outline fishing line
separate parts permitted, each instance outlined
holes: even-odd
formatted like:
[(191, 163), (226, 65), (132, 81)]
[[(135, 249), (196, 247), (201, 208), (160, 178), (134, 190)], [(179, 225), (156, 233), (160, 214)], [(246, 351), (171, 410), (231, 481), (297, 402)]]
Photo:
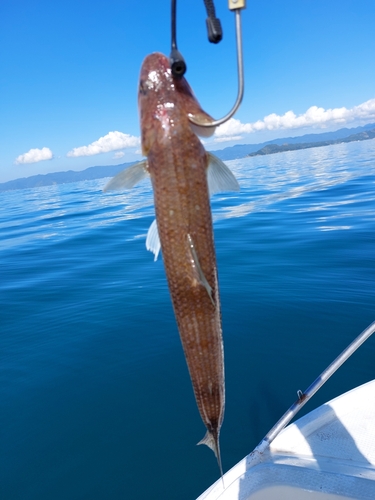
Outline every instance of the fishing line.
[[(187, 67), (184, 59), (182, 55), (178, 50), (177, 46), (176, 31), (176, 4), (177, 0), (171, 0), (171, 49), (170, 58), (172, 74), (176, 77), (181, 77), (185, 74)], [(211, 43), (218, 43), (222, 40), (223, 34), (220, 20), (216, 16), (215, 6), (214, 5), (213, 0), (204, 0), (207, 13), (206, 25), (207, 27), (208, 38)]]
[(211, 43), (218, 43), (222, 40), (223, 34), (220, 20), (216, 16), (215, 6), (214, 5), (213, 0), (204, 0), (208, 17), (206, 20), (206, 24), (208, 33), (208, 38)]
[(171, 49), (170, 58), (171, 68), (172, 74), (176, 77), (181, 77), (185, 74), (187, 67), (185, 61), (183, 57), (177, 48), (176, 33), (176, 0), (172, 0), (171, 5)]

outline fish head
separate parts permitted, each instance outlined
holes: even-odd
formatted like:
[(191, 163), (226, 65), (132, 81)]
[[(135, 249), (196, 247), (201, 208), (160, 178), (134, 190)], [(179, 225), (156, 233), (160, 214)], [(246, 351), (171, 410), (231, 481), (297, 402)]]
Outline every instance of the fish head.
[(170, 67), (169, 60), (166, 56), (160, 53), (152, 53), (146, 57), (142, 65), (140, 75), (138, 93), (138, 101), (140, 116), (142, 144), (142, 153), (147, 156), (154, 142), (164, 135), (165, 129), (169, 129), (173, 123), (173, 118), (171, 118), (171, 112), (174, 108), (175, 103), (174, 88), (174, 83)]
[(174, 77), (171, 71), (169, 58), (161, 53), (152, 53), (145, 58), (141, 68), (138, 93), (138, 100), (140, 116), (143, 154), (147, 156), (154, 142), (159, 140), (163, 137), (172, 135), (179, 127), (190, 127), (198, 135), (209, 136), (214, 133), (215, 128), (200, 127), (191, 123), (188, 119), (193, 118), (196, 123), (211, 123), (214, 119), (202, 110), (190, 86), (184, 77)]

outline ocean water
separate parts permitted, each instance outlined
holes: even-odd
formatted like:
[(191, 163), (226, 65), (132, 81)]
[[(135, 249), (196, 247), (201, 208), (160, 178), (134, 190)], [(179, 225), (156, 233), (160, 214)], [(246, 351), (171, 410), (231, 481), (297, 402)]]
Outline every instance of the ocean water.
[[(167, 289), (162, 257), (155, 263), (145, 248), (145, 236), (153, 218), (152, 191), (147, 181), (126, 193), (102, 193), (106, 179), (0, 193), (0, 499), (6, 500), (194, 499), (220, 475), (214, 455), (207, 447), (195, 446), (205, 433), (195, 403)], [(375, 317), (375, 140), (364, 141), (227, 162), (240, 182), (241, 192), (216, 195), (212, 203), (221, 295), (226, 368), (226, 413), (221, 435), (222, 456), (225, 471), (250, 452), (296, 398), (296, 390), (305, 388)], [(375, 377), (375, 338), (371, 338), (328, 382), (306, 406), (305, 412), (349, 389)]]

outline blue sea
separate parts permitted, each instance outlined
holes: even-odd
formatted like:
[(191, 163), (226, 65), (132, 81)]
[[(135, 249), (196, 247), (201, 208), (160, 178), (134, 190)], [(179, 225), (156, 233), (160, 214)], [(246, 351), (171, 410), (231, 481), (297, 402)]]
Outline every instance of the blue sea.
[[(214, 454), (206, 447), (196, 445), (206, 432), (198, 414), (166, 284), (162, 257), (156, 263), (145, 247), (145, 235), (154, 217), (151, 185), (146, 181), (128, 192), (102, 193), (107, 179), (0, 193), (0, 499), (10, 500), (194, 499), (220, 476)], [(241, 192), (214, 195), (212, 205), (222, 307), (226, 371), (226, 412), (221, 434), (223, 466), (226, 471), (254, 448), (276, 421), (296, 399), (296, 390), (304, 390), (321, 372), (375, 317), (375, 139), (226, 162), (240, 182)], [(375, 337), (367, 341), (306, 406), (305, 411), (375, 377)]]

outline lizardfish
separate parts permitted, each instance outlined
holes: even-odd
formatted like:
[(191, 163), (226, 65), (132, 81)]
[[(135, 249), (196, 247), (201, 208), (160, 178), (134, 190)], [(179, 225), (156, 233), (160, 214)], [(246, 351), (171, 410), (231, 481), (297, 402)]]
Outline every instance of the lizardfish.
[[(202, 110), (185, 78), (174, 78), (170, 69), (169, 59), (161, 53), (153, 53), (144, 60), (141, 70), (138, 96), (140, 115), (142, 151), (147, 159), (129, 167), (112, 179), (104, 190), (130, 188), (146, 176), (150, 176), (153, 187), (156, 219), (150, 226), (146, 240), (146, 247), (154, 253), (156, 259), (161, 248), (174, 311), (200, 415), (207, 429), (206, 435), (199, 444), (206, 444), (215, 452), (222, 475), (219, 441), (219, 434), (223, 419), (225, 402), (223, 345), (218, 280), (209, 195), (217, 192), (239, 190), (239, 186), (234, 176), (222, 161), (206, 151), (196, 134), (207, 136), (207, 129), (190, 124), (190, 118), (199, 123), (210, 123), (214, 120)], [(215, 131), (211, 126), (209, 136)]]

